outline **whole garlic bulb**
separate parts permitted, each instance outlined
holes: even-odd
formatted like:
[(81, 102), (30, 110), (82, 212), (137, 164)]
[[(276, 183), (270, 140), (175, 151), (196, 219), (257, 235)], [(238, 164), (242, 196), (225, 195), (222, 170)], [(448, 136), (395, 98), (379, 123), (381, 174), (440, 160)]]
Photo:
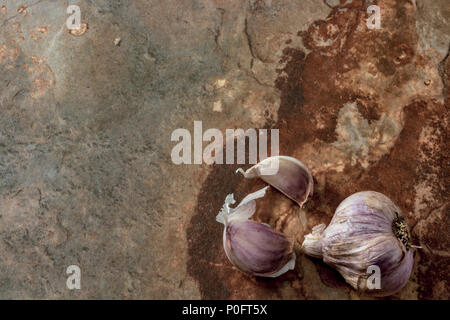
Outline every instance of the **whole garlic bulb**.
[[(310, 235), (306, 236), (302, 246), (305, 253), (312, 256), (322, 258), (324, 262), (337, 269), (349, 284), (355, 289), (371, 293), (377, 296), (385, 296), (393, 294), (400, 290), (408, 282), (413, 266), (413, 249), (411, 248), (409, 228), (403, 217), (401, 210), (387, 197), (380, 193), (372, 191), (357, 192), (345, 199), (338, 207), (328, 227), (322, 224), (315, 227)], [(380, 288), (374, 289), (369, 289), (367, 283), (371, 273), (367, 271), (370, 266), (378, 266), (380, 271)]]
[(295, 254), (293, 248), (293, 242), (283, 234), (274, 230), (266, 224), (250, 220), (249, 219), (255, 211), (256, 205), (255, 200), (264, 196), (268, 186), (245, 197), (238, 206), (230, 209), (229, 205), (235, 203), (233, 193), (227, 196), (223, 208), (217, 216), (216, 220), (224, 225), (223, 240), (223, 244), (226, 255), (230, 262), (243, 272), (258, 276), (269, 277), (276, 277), (294, 268), (295, 264)]

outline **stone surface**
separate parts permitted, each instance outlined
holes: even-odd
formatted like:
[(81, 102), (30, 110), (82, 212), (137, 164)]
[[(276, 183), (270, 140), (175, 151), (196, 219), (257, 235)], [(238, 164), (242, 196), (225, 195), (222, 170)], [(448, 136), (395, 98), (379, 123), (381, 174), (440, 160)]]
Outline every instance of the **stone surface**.
[[(408, 284), (394, 299), (449, 299), (449, 149), (450, 61), (448, 54), (450, 39), (450, 10), (447, 0), (385, 1), (319, 1), (255, 0), (243, 1), (171, 0), (163, 1), (77, 0), (87, 29), (76, 36), (66, 28), (67, 4), (57, 0), (0, 1), (0, 298), (74, 298), (226, 299), (235, 298), (289, 299), (367, 299), (349, 288), (335, 270), (300, 253), (302, 238), (316, 224), (329, 222), (338, 203), (354, 192), (371, 189), (387, 194), (402, 209), (411, 228), (414, 242), (424, 248), (416, 251), (414, 271)], [(179, 127), (193, 131), (194, 120), (203, 120), (203, 128), (280, 128), (280, 153), (299, 158), (310, 167), (315, 179), (315, 197), (302, 210), (273, 189), (259, 202), (256, 218), (296, 238), (297, 268), (276, 279), (255, 279), (238, 272), (227, 260), (222, 247), (222, 226), (214, 220), (227, 194), (234, 192), (238, 199), (264, 185), (261, 181), (245, 180), (233, 173), (238, 165), (176, 165), (171, 162), (172, 132)], [(66, 267), (78, 264), (82, 273), (82, 290), (66, 289)], [(381, 7), (382, 23), (380, 30), (368, 30), (366, 8), (371, 3)]]

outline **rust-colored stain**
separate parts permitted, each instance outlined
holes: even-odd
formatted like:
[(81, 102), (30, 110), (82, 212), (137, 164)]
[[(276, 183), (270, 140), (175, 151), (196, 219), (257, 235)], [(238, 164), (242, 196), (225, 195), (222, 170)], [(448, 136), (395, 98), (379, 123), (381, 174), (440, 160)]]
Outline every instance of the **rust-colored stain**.
[[(448, 282), (449, 259), (446, 251), (450, 246), (448, 228), (450, 160), (448, 143), (449, 139), (450, 63), (448, 58), (440, 64), (439, 75), (443, 83), (442, 90), (444, 101), (437, 99), (424, 99), (408, 90), (408, 85), (430, 87), (434, 86), (411, 78), (411, 70), (425, 70), (427, 62), (416, 50), (418, 42), (412, 5), (409, 1), (385, 1), (379, 4), (383, 13), (383, 30), (368, 30), (365, 26), (366, 15), (364, 1), (353, 2), (333, 9), (327, 19), (314, 22), (305, 33), (299, 32), (309, 53), (293, 48), (285, 47), (281, 70), (275, 84), (280, 91), (281, 99), (277, 123), (272, 126), (280, 129), (280, 153), (300, 158), (311, 168), (315, 181), (315, 191), (312, 199), (307, 205), (306, 222), (295, 235), (300, 244), (305, 233), (318, 223), (328, 223), (339, 203), (354, 192), (365, 190), (374, 190), (386, 194), (402, 209), (412, 230), (413, 241), (424, 248), (416, 251), (416, 265), (411, 280), (419, 286), (411, 295), (425, 299), (449, 299)], [(259, 279), (242, 274), (229, 263), (222, 248), (223, 226), (214, 219), (228, 193), (234, 192), (238, 199), (262, 186), (262, 181), (247, 181), (233, 174), (237, 166), (218, 165), (214, 167), (202, 187), (194, 215), (188, 228), (189, 250), (188, 272), (198, 281), (203, 299), (292, 299), (315, 298), (305, 287), (311, 283), (304, 277), (305, 265), (300, 262), (308, 258), (299, 252), (296, 269), (276, 279)], [(292, 224), (298, 223), (302, 211), (292, 203), (283, 199), (277, 191), (272, 190), (267, 197), (259, 202), (255, 219), (270, 223), (278, 229), (293, 232)], [(371, 147), (361, 155), (345, 148), (339, 128), (345, 125), (345, 117), (341, 117), (343, 106), (353, 102), (360, 116), (351, 121), (368, 122), (366, 126), (374, 129), (369, 135), (378, 137)], [(324, 286), (338, 290), (347, 298), (351, 297), (349, 288), (338, 274), (317, 260), (312, 260)], [(337, 155), (325, 161), (329, 154)], [(356, 82), (364, 76), (366, 81)], [(237, 186), (231, 191), (228, 186)]]
[(13, 68), (19, 56), (19, 49), (16, 47), (5, 44), (3, 44), (0, 48), (0, 63), (4, 63), (5, 67), (9, 70)]
[(49, 30), (49, 26), (37, 26), (35, 27), (36, 31), (37, 31), (43, 34), (47, 33)]
[(73, 29), (69, 30), (69, 34), (73, 35), (74, 36), (81, 36), (85, 34), (89, 28), (88, 24), (86, 23), (81, 23), (79, 29)]
[(49, 31), (49, 27), (47, 26), (36, 26), (33, 28), (31, 28), (30, 35), (31, 38), (37, 41), (37, 40), (41, 39), (41, 36), (43, 36)]
[(35, 99), (43, 96), (48, 90), (50, 88), (56, 84), (56, 80), (54, 75), (52, 71), (48, 65), (40, 58), (36, 56), (31, 56), (31, 63), (25, 63), (23, 67), (29, 73), (32, 80), (32, 88), (31, 97)]
[(17, 8), (17, 12), (20, 14), (22, 14), (23, 12), (24, 16), (27, 16), (28, 14), (28, 9), (27, 11), (28, 6), (24, 4), (25, 5), (22, 5)]

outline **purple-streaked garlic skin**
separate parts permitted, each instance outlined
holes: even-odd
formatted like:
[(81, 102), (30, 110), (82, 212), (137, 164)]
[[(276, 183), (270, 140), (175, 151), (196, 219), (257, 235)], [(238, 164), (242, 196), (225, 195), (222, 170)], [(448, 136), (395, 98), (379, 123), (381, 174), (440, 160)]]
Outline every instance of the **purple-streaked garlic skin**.
[(240, 172), (248, 179), (255, 178), (260, 178), (267, 183), (277, 189), (289, 198), (297, 203), (301, 207), (313, 194), (313, 178), (308, 168), (300, 161), (294, 158), (286, 156), (274, 156), (265, 159), (244, 172), (241, 168), (237, 170)]
[[(380, 193), (372, 191), (357, 192), (345, 199), (338, 207), (328, 227), (322, 224), (313, 228), (313, 232), (305, 237), (302, 247), (306, 254), (316, 257), (323, 258), (324, 262), (336, 268), (350, 285), (355, 289), (367, 292), (377, 296), (385, 296), (394, 294), (406, 285), (410, 276), (413, 265), (413, 250), (410, 246), (409, 230), (401, 211), (389, 198)], [(373, 265), (378, 266), (381, 272), (381, 289), (367, 289), (367, 278), (371, 276), (367, 271), (368, 267)], [(396, 234), (397, 230), (394, 226), (394, 221), (399, 221), (406, 231), (402, 239)]]
[(229, 204), (235, 203), (233, 195), (228, 195), (225, 201), (223, 208), (217, 216), (216, 220), (225, 226), (223, 234), (223, 246), (228, 259), (233, 265), (243, 272), (257, 276), (268, 277), (277, 277), (294, 268), (295, 264), (295, 254), (293, 248), (293, 241), (281, 233), (274, 230), (267, 225), (250, 220), (248, 220), (253, 214), (256, 208), (255, 199), (263, 197), (268, 186), (245, 197), (238, 206), (230, 209)]
[(284, 267), (293, 257), (293, 244), (284, 234), (280, 233), (265, 225), (251, 220), (241, 221), (230, 222), (226, 228), (225, 243), (226, 248), (225, 251), (230, 253), (232, 263), (242, 271), (258, 276), (269, 276), (275, 273)]

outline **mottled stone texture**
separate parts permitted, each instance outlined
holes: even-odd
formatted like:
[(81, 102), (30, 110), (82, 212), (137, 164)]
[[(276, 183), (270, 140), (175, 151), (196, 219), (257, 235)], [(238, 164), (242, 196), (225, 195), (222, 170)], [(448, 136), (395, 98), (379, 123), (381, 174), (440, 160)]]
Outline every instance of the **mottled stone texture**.
[[(174, 298), (349, 299), (370, 298), (353, 292), (333, 269), (299, 252), (303, 236), (316, 224), (329, 222), (338, 203), (351, 194), (363, 190), (377, 190), (389, 196), (404, 211), (415, 244), (423, 246), (415, 254), (415, 268), (408, 284), (394, 299), (449, 299), (449, 150), (450, 60), (448, 56), (450, 37), (450, 10), (448, 0), (374, 1), (351, 0), (329, 1), (307, 0), (134, 0), (89, 0), (69, 1), (80, 6), (87, 32), (76, 37), (65, 28), (67, 1), (48, 0), (22, 1), (4, 0), (0, 2), (0, 298), (101, 298)], [(177, 128), (193, 129), (193, 120), (203, 120), (203, 128), (280, 128), (280, 153), (299, 158), (310, 167), (315, 179), (315, 194), (303, 210), (274, 190), (258, 203), (256, 218), (296, 238), (297, 268), (276, 279), (262, 279), (245, 276), (230, 265), (222, 249), (222, 226), (214, 221), (226, 195), (233, 191), (238, 199), (264, 185), (261, 181), (245, 180), (233, 173), (238, 165), (174, 165), (171, 161), (171, 132)], [(78, 264), (82, 273), (82, 290), (71, 291), (66, 288), (66, 267)], [(371, 4), (380, 5), (382, 18), (381, 30), (368, 30), (366, 7)]]

